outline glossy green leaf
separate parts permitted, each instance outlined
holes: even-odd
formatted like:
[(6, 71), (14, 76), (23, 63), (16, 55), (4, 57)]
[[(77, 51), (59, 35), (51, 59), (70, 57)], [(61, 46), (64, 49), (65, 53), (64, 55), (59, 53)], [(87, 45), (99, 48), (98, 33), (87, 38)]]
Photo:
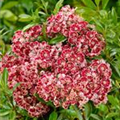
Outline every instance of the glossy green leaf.
[(20, 87), (20, 83), (17, 83), (17, 85), (16, 83), (12, 89), (13, 92), (19, 85)]
[(19, 107), (17, 110), (21, 115), (29, 117), (28, 112), (26, 110)]
[(95, 0), (96, 5), (99, 6), (101, 0)]
[(88, 104), (85, 104), (84, 108), (86, 109), (84, 111), (86, 120), (89, 120), (90, 115), (92, 112), (92, 105), (91, 107), (90, 103), (86, 103)]
[(7, 86), (8, 73), (7, 69), (5, 68), (3, 72), (3, 74), (2, 79), (4, 88), (8, 87)]
[(59, 112), (61, 113), (65, 113), (70, 116), (75, 117), (73, 118), (77, 117), (77, 114), (75, 110), (73, 109), (65, 109), (67, 110), (64, 109)]
[(49, 41), (49, 44), (55, 44), (61, 42), (62, 42), (67, 39), (62, 35), (59, 35)]
[(21, 22), (27, 22), (32, 20), (32, 17), (30, 15), (26, 14), (21, 14), (20, 16), (19, 14), (19, 19), (17, 19)]
[(53, 14), (57, 14), (62, 6), (64, 0), (59, 0), (57, 3), (53, 12)]
[(16, 116), (16, 112), (15, 111), (11, 111), (9, 115), (9, 120), (15, 120)]
[(102, 120), (102, 119), (99, 115), (95, 114), (92, 114), (89, 116), (95, 120)]
[(119, 115), (118, 111), (117, 113), (113, 112), (109, 113), (108, 113), (106, 117), (107, 118), (111, 118), (115, 116), (118, 116)]
[(33, 118), (33, 120), (38, 120), (38, 118)]
[(120, 117), (116, 117), (118, 118), (115, 118), (115, 120), (120, 120)]
[(27, 25), (23, 28), (23, 31), (25, 31), (32, 27), (33, 26), (37, 24), (35, 23), (31, 23)]
[(98, 32), (103, 33), (104, 29), (102, 25), (98, 22), (94, 22), (96, 23), (96, 28)]
[(118, 18), (115, 8), (113, 6), (111, 13), (112, 18), (114, 23), (116, 24), (117, 22), (117, 18)]
[(86, 7), (80, 7), (76, 9), (76, 12), (81, 15), (86, 14), (90, 13), (89, 14), (91, 13), (92, 15), (96, 14), (96, 10), (95, 12), (93, 9)]
[(51, 107), (55, 108), (54, 104), (50, 101), (49, 101), (45, 103), (47, 106), (51, 106)]
[(63, 120), (63, 116), (65, 115), (61, 114), (60, 114), (57, 120)]
[(108, 111), (108, 109), (106, 105), (102, 104), (101, 103), (98, 107), (99, 110), (105, 113), (109, 112)]
[(43, 103), (45, 104), (46, 102), (41, 98), (40, 98), (38, 94), (33, 95), (38, 99), (36, 100), (38, 100)]
[(81, 115), (81, 111), (78, 107), (77, 109), (77, 106), (74, 105), (73, 107), (77, 115), (78, 120), (83, 120), (82, 113)]
[(54, 104), (50, 101), (47, 102), (45, 101), (41, 98), (40, 98), (38, 94), (33, 95), (41, 102), (45, 104), (54, 108), (55, 107)]
[(9, 9), (17, 5), (18, 3), (18, 1), (11, 1), (7, 2), (5, 5), (3, 5), (1, 9), (3, 10), (4, 9)]
[(102, 9), (105, 9), (109, 1), (110, 0), (102, 0)]
[(113, 31), (115, 30), (109, 30), (109, 31), (106, 36), (113, 39), (116, 35), (117, 34)]
[(58, 116), (57, 112), (54, 111), (50, 114), (49, 119), (50, 120), (57, 120), (57, 116)]
[(68, 114), (73, 117), (74, 115), (76, 118), (77, 114), (74, 110), (67, 109), (69, 110), (66, 110), (67, 114)]
[(88, 7), (94, 9), (96, 9), (96, 7), (92, 0), (80, 0)]
[(102, 17), (106, 19), (108, 16), (108, 12), (105, 10), (100, 10), (99, 12)]
[(48, 6), (48, 2), (46, 2), (43, 0), (41, 0), (42, 3), (41, 7), (45, 12), (47, 15), (48, 11), (47, 10)]
[[(1, 39), (0, 42), (0, 50), (2, 55), (6, 54), (5, 53), (5, 44)], [(0, 40), (2, 37), (2, 35), (0, 35)], [(1, 32), (1, 34), (2, 34), (2, 33)]]
[(119, 77), (120, 77), (120, 68), (119, 70), (118, 65), (114, 64), (116, 65), (113, 65), (114, 68)]
[(10, 110), (2, 109), (0, 109), (0, 116), (5, 116), (9, 114), (10, 112)]
[[(28, 11), (25, 13), (30, 12), (32, 11), (29, 11), (33, 9), (34, 1), (28, 0), (20, 0), (19, 2), (19, 6), (20, 5), (23, 5), (22, 10), (24, 6), (24, 8)], [(22, 4), (20, 4), (20, 3), (21, 3)]]
[(0, 120), (9, 120), (9, 116), (3, 116), (5, 117), (0, 117)]
[(119, 100), (115, 97), (111, 95), (108, 95), (108, 99), (111, 104), (115, 106), (119, 105)]
[(0, 18), (3, 18), (9, 21), (16, 21), (17, 20), (17, 16), (9, 10), (0, 10)]

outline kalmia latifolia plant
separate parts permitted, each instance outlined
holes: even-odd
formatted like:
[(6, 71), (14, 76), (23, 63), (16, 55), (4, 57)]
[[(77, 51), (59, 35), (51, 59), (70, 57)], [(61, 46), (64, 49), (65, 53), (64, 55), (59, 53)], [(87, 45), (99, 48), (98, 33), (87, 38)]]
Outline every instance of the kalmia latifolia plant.
[[(110, 78), (111, 76), (111, 72), (110, 65), (102, 59), (96, 59), (93, 57), (100, 55), (105, 46), (105, 42), (101, 34), (100, 34), (94, 29), (93, 25), (90, 25), (79, 16), (75, 14), (75, 10), (69, 6), (63, 6), (59, 12), (55, 15), (50, 16), (47, 20), (46, 25), (37, 25), (30, 28), (24, 32), (22, 31), (17, 31), (13, 37), (12, 42), (12, 52), (4, 56), (2, 60), (2, 66), (1, 71), (6, 67), (9, 73), (8, 82), (9, 89), (11, 89), (18, 83), (20, 83), (18, 87), (14, 90), (13, 95), (14, 100), (18, 106), (28, 111), (29, 115), (33, 117), (38, 117), (46, 113), (50, 110), (49, 106), (39, 101), (36, 95), (42, 99), (46, 102), (51, 101), (55, 107), (62, 107), (66, 109), (71, 105), (77, 105), (81, 109), (89, 101), (93, 101), (94, 105), (97, 105), (102, 103), (106, 103), (107, 99), (107, 95), (110, 90), (111, 86), (111, 82)], [(45, 29), (46, 33), (43, 33), (43, 29)]]

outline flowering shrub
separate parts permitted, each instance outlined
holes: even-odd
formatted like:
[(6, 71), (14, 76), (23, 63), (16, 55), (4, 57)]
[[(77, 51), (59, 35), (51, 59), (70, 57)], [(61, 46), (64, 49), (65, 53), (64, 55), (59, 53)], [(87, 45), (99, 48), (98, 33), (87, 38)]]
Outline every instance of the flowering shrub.
[[(7, 68), (9, 73), (8, 80), (8, 85), (11, 90), (17, 83), (21, 84), (13, 91), (13, 97), (18, 106), (28, 111), (29, 115), (33, 117), (38, 117), (48, 112), (50, 107), (38, 100), (37, 95), (41, 98), (46, 102), (51, 101), (55, 107), (62, 107), (66, 109), (71, 105), (77, 105), (81, 109), (88, 101), (92, 100), (95, 106), (102, 103), (106, 103), (107, 99), (107, 95), (110, 90), (111, 86), (111, 79), (110, 81), (111, 73), (111, 69), (109, 64), (102, 59), (96, 59), (93, 57), (100, 55), (105, 46), (105, 42), (101, 34), (96, 31), (93, 25), (91, 25), (85, 21), (79, 16), (75, 13), (75, 9), (68, 5), (63, 7), (62, 7), (60, 11), (55, 15), (50, 16), (47, 20), (46, 26), (44, 29), (44, 25), (37, 25), (32, 27), (25, 31), (17, 31), (13, 37), (12, 42), (12, 53), (4, 56), (1, 63), (1, 71), (5, 68)], [(45, 28), (46, 33), (42, 32)], [(43, 37), (46, 36), (46, 39)]]

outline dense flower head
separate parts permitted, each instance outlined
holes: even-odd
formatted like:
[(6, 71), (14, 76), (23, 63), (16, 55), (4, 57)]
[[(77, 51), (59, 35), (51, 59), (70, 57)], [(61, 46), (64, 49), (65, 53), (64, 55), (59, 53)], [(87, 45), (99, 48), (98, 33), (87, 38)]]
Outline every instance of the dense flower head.
[[(37, 117), (48, 112), (50, 108), (38, 100), (35, 95), (36, 94), (46, 102), (51, 101), (57, 107), (61, 106), (66, 109), (71, 105), (78, 105), (79, 108), (82, 108), (90, 99), (96, 105), (102, 103), (106, 103), (107, 99), (107, 95), (110, 90), (111, 86), (111, 82), (110, 78), (111, 76), (111, 72), (110, 65), (102, 59), (98, 60), (95, 59), (91, 61), (90, 60), (96, 56), (100, 55), (101, 52), (105, 46), (105, 43), (103, 37), (85, 21), (79, 16), (75, 14), (75, 9), (71, 8), (67, 4), (67, 6), (61, 8), (61, 10), (55, 15), (50, 16), (47, 21), (46, 30), (48, 39), (52, 39), (58, 35), (62, 35), (66, 37), (66, 41), (51, 45), (48, 44), (47, 40), (40, 42), (39, 39), (43, 34), (42, 31), (42, 25), (36, 25), (32, 27), (25, 31), (17, 31), (13, 37), (12, 42), (13, 42), (12, 47), (12, 54), (6, 54), (3, 58), (1, 62), (1, 72), (5, 68), (7, 68), (9, 73), (8, 81), (8, 85), (11, 90), (15, 85), (19, 83), (18, 87), (14, 90), (13, 95), (14, 100), (16, 101), (17, 105), (27, 110), (29, 114), (33, 117)], [(88, 62), (87, 58), (90, 57), (89, 62)]]
[(18, 41), (22, 42), (33, 41), (36, 39), (37, 39), (38, 36), (41, 35), (42, 27), (40, 25), (36, 25), (30, 28), (26, 31), (24, 32), (21, 30), (16, 31), (13, 37), (12, 42), (14, 43)]
[(70, 45), (75, 45), (80, 49), (81, 49), (83, 53), (87, 56), (92, 57), (100, 54), (103, 49), (105, 45), (105, 43), (103, 37), (98, 33), (94, 30), (92, 29), (91, 25), (90, 25), (79, 16), (75, 14), (75, 9), (71, 8), (69, 7), (71, 6), (64, 6), (58, 13), (58, 14), (53, 16), (53, 15), (49, 18), (48, 19), (47, 28), (47, 32), (49, 37), (53, 37), (57, 34), (59, 33), (67, 37), (68, 43), (72, 44)]

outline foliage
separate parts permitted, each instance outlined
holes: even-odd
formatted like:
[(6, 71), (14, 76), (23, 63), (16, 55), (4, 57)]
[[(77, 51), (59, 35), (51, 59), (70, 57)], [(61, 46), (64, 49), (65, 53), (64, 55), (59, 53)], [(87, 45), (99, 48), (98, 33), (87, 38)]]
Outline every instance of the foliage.
[[(52, 14), (56, 14), (61, 6), (65, 4), (69, 4), (74, 7), (76, 7), (76, 12), (81, 16), (87, 21), (92, 24), (95, 24), (97, 31), (103, 34), (106, 41), (106, 47), (101, 56), (98, 57), (103, 58), (110, 63), (113, 72), (112, 77), (112, 85), (113, 83), (112, 89), (108, 96), (108, 102), (106, 105), (102, 104), (96, 107), (93, 106), (92, 102), (87, 103), (82, 111), (78, 110), (77, 106), (70, 106), (69, 109), (65, 110), (61, 108), (57, 109), (53, 109), (49, 115), (41, 117), (37, 119), (53, 120), (73, 120), (76, 118), (79, 120), (120, 120), (120, 64), (120, 17), (120, 0), (70, 0), (65, 0), (64, 2), (61, 0), (58, 3), (57, 0), (18, 0), (14, 1), (10, 0), (0, 1), (1, 10), (0, 11), (0, 55), (2, 59), (6, 52), (10, 52), (10, 45), (11, 41), (10, 41), (14, 31), (21, 29), (25, 30), (34, 25), (40, 23), (45, 22), (47, 17)], [(0, 120), (13, 120), (17, 119), (22, 120), (38, 120), (35, 118), (31, 118), (28, 116), (26, 111), (16, 106), (16, 104), (13, 99), (12, 94), (13, 90), (9, 90), (7, 86), (7, 77), (8, 73), (6, 69), (4, 69), (3, 74), (0, 75)], [(62, 36), (58, 36), (58, 38), (54, 38), (50, 40), (50, 44), (53, 44), (57, 42), (65, 39), (60, 37)], [(13, 88), (15, 89), (17, 85)]]

